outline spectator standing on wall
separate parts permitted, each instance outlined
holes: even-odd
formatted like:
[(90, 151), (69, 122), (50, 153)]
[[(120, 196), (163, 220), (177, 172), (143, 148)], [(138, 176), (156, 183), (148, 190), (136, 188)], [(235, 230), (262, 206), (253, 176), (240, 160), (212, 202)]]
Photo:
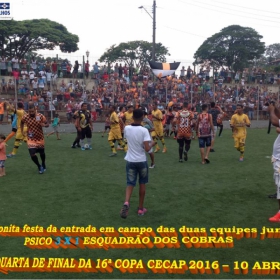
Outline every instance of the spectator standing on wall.
[(97, 62), (96, 61), (94, 65), (93, 65), (94, 79), (97, 79), (98, 78), (99, 70), (99, 66)]

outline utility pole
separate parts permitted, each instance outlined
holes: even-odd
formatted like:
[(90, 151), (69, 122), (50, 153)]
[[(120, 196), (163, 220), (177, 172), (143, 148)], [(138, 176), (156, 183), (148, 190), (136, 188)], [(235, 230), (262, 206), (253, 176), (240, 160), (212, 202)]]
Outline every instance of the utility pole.
[(153, 3), (153, 40), (152, 55), (152, 61), (155, 62), (155, 43), (156, 37), (155, 39), (156, 35), (156, 1), (154, 0)]
[(155, 62), (155, 48), (156, 32), (156, 1), (154, 0), (153, 3), (153, 9), (152, 13), (153, 15), (150, 14), (144, 6), (137, 7), (140, 9), (144, 9), (147, 14), (152, 18), (153, 22), (153, 32), (152, 49), (152, 61)]
[(83, 98), (85, 94), (85, 63), (84, 54), (83, 57), (83, 73), (82, 71), (83, 79)]

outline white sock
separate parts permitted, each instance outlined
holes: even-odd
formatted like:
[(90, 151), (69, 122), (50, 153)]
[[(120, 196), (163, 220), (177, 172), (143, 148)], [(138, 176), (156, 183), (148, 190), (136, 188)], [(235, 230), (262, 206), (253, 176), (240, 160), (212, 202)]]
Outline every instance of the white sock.
[(80, 142), (81, 147), (84, 147), (84, 140), (81, 139)]

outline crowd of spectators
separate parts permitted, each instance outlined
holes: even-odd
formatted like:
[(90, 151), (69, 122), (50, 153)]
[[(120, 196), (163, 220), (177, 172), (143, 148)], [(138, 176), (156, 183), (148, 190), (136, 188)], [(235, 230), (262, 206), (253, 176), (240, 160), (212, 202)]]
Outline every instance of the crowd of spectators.
[(95, 119), (108, 109), (111, 104), (121, 106), (131, 104), (137, 107), (141, 106), (149, 110), (154, 102), (158, 103), (159, 108), (163, 109), (167, 106), (181, 106), (183, 102), (187, 101), (199, 111), (202, 103), (209, 103), (214, 100), (230, 115), (234, 112), (237, 103), (243, 103), (245, 110), (252, 120), (258, 112), (260, 119), (267, 119), (267, 108), (266, 104), (272, 100), (278, 100), (279, 87), (272, 91), (270, 85), (280, 85), (280, 74), (266, 71), (260, 68), (244, 69), (244, 71), (231, 71), (227, 68), (215, 69), (214, 71), (208, 67), (200, 67), (197, 73), (189, 67), (178, 69), (181, 74), (165, 77), (155, 77), (149, 68), (140, 69), (129, 67), (125, 64), (117, 63), (113, 66), (107, 65), (99, 66), (97, 62), (91, 68), (87, 60), (84, 66), (85, 72), (77, 60), (73, 66), (68, 60), (64, 60), (60, 63), (54, 61), (37, 62), (33, 56), (28, 64), (26, 59), (20, 60), (15, 56), (12, 60), (6, 60), (3, 56), (0, 60), (1, 78), (0, 94), (17, 91), (18, 97), (26, 103), (31, 100), (37, 104), (40, 112), (47, 116), (53, 111), (63, 111), (69, 122), (73, 121), (70, 115), (79, 107), (82, 102), (88, 102), (89, 108), (93, 113)]

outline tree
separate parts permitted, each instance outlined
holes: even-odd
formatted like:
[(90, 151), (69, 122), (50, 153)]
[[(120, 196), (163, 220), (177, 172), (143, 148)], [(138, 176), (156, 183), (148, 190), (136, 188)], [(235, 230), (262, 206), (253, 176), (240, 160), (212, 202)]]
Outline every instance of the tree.
[(276, 44), (272, 44), (266, 47), (265, 54), (266, 58), (267, 56), (268, 62), (271, 62), (275, 60), (280, 59), (280, 44), (278, 43), (274, 43)]
[[(131, 42), (121, 43), (117, 46), (113, 45), (104, 52), (104, 53), (99, 59), (100, 62), (104, 62), (110, 64), (116, 62), (122, 62), (126, 63), (130, 67), (135, 67), (142, 68), (149, 63), (148, 61), (152, 60), (152, 43), (144, 41), (129, 41)], [(170, 55), (167, 48), (160, 43), (155, 44), (155, 61), (166, 62), (166, 55)]]
[(0, 48), (3, 56), (12, 57), (16, 55), (21, 59), (28, 52), (48, 49), (53, 51), (55, 47), (59, 47), (62, 52), (70, 53), (78, 50), (79, 36), (69, 33), (65, 26), (56, 22), (45, 19), (34, 19), (30, 20), (17, 21), (13, 20), (9, 21), (0, 21)]
[(226, 66), (232, 69), (237, 70), (241, 70), (247, 66), (249, 62), (250, 62), (261, 57), (265, 50), (265, 44), (261, 42), (262, 36), (257, 33), (254, 29), (247, 27), (242, 27), (238, 25), (233, 25), (222, 29), (220, 32), (215, 34), (203, 42), (194, 55), (195, 60), (199, 63), (203, 62), (207, 60), (213, 61), (220, 66)]

